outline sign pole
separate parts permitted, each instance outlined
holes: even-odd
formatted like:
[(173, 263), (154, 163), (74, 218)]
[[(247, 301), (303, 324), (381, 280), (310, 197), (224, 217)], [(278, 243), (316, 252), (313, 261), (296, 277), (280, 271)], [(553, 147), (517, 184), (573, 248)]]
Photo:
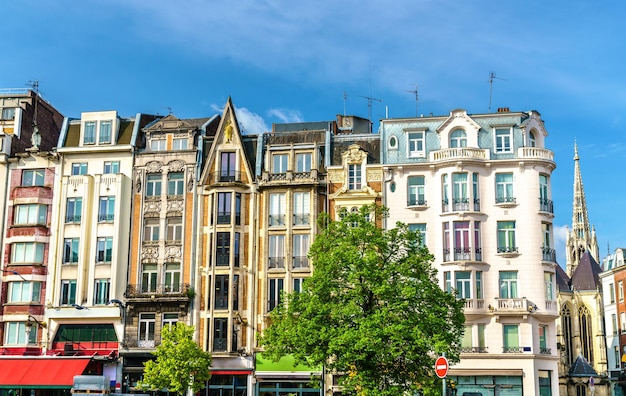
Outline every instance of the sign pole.
[(436, 359), (435, 366), (435, 372), (438, 377), (443, 380), (442, 387), (442, 395), (447, 396), (447, 386), (446, 379), (449, 369), (449, 365), (444, 353), (441, 354), (443, 355)]

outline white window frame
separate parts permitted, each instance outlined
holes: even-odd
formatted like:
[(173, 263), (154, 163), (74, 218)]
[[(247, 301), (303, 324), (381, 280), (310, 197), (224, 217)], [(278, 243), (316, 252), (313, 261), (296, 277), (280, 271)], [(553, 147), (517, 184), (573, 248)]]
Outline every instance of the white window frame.
[(513, 127), (494, 127), (494, 149), (495, 153), (513, 153)]
[(27, 264), (34, 263), (38, 264), (43, 263), (44, 249), (44, 243), (34, 242), (14, 242), (11, 246), (11, 264)]
[(471, 299), (473, 295), (472, 290), (472, 271), (455, 271), (455, 284), (456, 294), (457, 298), (462, 299)]
[(293, 234), (293, 268), (297, 269), (300, 268), (309, 268), (308, 255), (310, 245), (310, 236), (307, 234)]
[(146, 175), (146, 186), (145, 197), (154, 197), (162, 195), (162, 175), (159, 173), (155, 173)]
[(64, 306), (69, 305), (75, 304), (77, 295), (77, 281), (74, 279), (65, 279), (61, 281), (60, 305)]
[(175, 150), (187, 150), (188, 148), (188, 143), (189, 139), (186, 137), (182, 138), (173, 138), (172, 143), (172, 149)]
[(150, 150), (154, 152), (161, 151), (165, 151), (166, 149), (166, 140), (164, 139), (152, 139), (150, 142)]
[(94, 279), (94, 286), (93, 305), (106, 305), (110, 298), (110, 286), (111, 282), (109, 278), (103, 278), (99, 279)]
[(33, 225), (46, 225), (47, 219), (47, 205), (39, 204), (19, 204), (14, 206), (14, 214), (13, 225), (22, 225), (26, 226)]
[(83, 131), (83, 144), (86, 145), (94, 145), (96, 142), (96, 133), (97, 125), (96, 121), (85, 121)]
[[(504, 299), (513, 299), (518, 298), (518, 271), (500, 271), (499, 276), (499, 298)], [(516, 275), (514, 277), (502, 277), (506, 274)]]
[(348, 190), (354, 191), (358, 191), (362, 189), (363, 183), (363, 174), (362, 163), (356, 164), (348, 164), (348, 170), (347, 175), (348, 179), (347, 182)]
[(41, 282), (29, 281), (22, 281), (18, 282), (9, 282), (8, 285), (7, 299), (7, 303), (28, 303), (39, 302), (41, 298)]
[(425, 131), (412, 131), (407, 133), (407, 158), (424, 158), (426, 153), (425, 146)]
[(449, 139), (450, 141), (450, 148), (460, 148), (467, 147), (467, 133), (462, 129), (456, 129), (452, 131), (451, 130)]
[(4, 340), (4, 345), (10, 346), (19, 345), (29, 345), (36, 344), (37, 331), (31, 331), (29, 335), (26, 330), (27, 324), (26, 322), (12, 322), (6, 321), (4, 331), (5, 335)]
[(296, 225), (310, 225), (310, 217), (311, 213), (310, 202), (310, 192), (293, 192), (293, 215), (294, 219), (293, 224)]
[(275, 235), (269, 235), (268, 252), (269, 268), (285, 268), (285, 234), (277, 234)]
[(286, 193), (271, 193), (270, 196), (269, 220), (269, 226), (284, 226), (286, 222)]
[(103, 174), (115, 174), (120, 173), (120, 161), (105, 161), (103, 167)]
[(45, 169), (26, 169), (22, 171), (22, 175), (21, 186), (27, 187), (38, 186), (44, 186), (45, 178)]
[(112, 142), (113, 132), (113, 120), (103, 120), (99, 122), (98, 140), (98, 144), (109, 144)]
[(514, 187), (514, 176), (512, 172), (507, 172), (503, 173), (496, 173), (495, 177), (496, 195), (496, 203), (504, 203), (515, 202)]
[(289, 158), (288, 154), (283, 153), (277, 154), (272, 154), (272, 174), (279, 174), (286, 173), (289, 167), (288, 162)]
[(311, 152), (306, 152), (304, 153), (296, 153), (296, 172), (301, 173), (310, 172), (312, 169), (312, 160), (313, 156)]

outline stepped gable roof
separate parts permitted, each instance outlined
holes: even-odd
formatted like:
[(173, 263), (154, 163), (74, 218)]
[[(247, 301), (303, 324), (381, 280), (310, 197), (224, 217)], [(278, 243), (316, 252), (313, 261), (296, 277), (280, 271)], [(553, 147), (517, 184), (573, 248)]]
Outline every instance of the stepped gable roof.
[(556, 277), (556, 286), (558, 291), (562, 292), (566, 291), (570, 291), (570, 279), (569, 277), (560, 265), (556, 265), (555, 269)]
[(596, 290), (602, 285), (599, 279), (599, 275), (602, 270), (600, 266), (588, 251), (585, 251), (581, 258), (579, 263), (571, 277), (571, 285), (572, 289), (581, 290)]
[(584, 377), (597, 376), (598, 374), (582, 355), (579, 355), (574, 362), (571, 367), (568, 375), (572, 377)]

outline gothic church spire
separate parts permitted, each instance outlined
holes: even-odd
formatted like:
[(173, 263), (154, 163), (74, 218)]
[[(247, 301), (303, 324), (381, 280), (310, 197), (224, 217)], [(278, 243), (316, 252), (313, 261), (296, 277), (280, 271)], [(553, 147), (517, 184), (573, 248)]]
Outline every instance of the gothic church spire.
[(580, 168), (578, 150), (576, 142), (574, 148), (574, 180), (572, 222), (572, 227), (567, 236), (566, 249), (566, 272), (570, 277), (580, 262), (581, 257), (587, 250), (598, 263), (599, 261), (599, 252), (595, 230), (589, 223), (586, 201)]

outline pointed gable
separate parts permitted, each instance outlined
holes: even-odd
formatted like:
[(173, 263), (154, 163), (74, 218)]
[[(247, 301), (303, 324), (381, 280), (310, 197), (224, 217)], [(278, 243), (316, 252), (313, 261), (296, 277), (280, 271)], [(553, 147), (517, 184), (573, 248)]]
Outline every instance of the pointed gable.
[(586, 251), (582, 256), (579, 263), (571, 277), (571, 287), (576, 290), (596, 290), (602, 286), (599, 278), (599, 273), (602, 271), (600, 266), (591, 255), (589, 251)]
[(450, 140), (450, 133), (458, 129), (463, 130), (466, 134), (468, 147), (478, 147), (478, 133), (482, 127), (468, 115), (466, 110), (460, 109), (450, 111), (450, 116), (435, 130), (439, 134), (442, 148), (447, 148)]
[(570, 279), (569, 277), (560, 265), (555, 266), (556, 282), (556, 286), (558, 291), (560, 292), (564, 292), (571, 291), (570, 286)]
[(597, 376), (598, 374), (588, 362), (583, 355), (579, 355), (576, 359), (572, 365), (568, 375), (572, 377), (584, 377)]

